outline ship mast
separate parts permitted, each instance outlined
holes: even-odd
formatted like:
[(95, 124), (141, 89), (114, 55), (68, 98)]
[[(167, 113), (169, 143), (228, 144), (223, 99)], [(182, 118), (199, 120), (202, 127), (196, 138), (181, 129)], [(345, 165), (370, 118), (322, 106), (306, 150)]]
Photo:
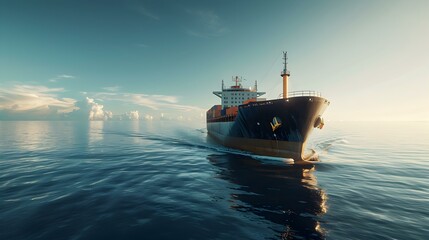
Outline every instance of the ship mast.
[(232, 88), (240, 88), (241, 86), (242, 85), (238, 83), (241, 82), (242, 82), (242, 77), (235, 76), (235, 78), (233, 75), (232, 80), (234, 83), (235, 81), (235, 86), (232, 86)]
[(285, 55), (284, 56), (283, 58), (284, 60), (284, 68), (282, 72), (281, 71), (281, 75), (283, 79), (283, 97), (284, 99), (288, 98), (288, 79), (290, 75), (290, 73), (287, 69), (287, 51), (282, 53)]
[(241, 79), (237, 76), (235, 76), (235, 80), (233, 76), (233, 81), (235, 81), (235, 87), (239, 87), (238, 82), (241, 82)]

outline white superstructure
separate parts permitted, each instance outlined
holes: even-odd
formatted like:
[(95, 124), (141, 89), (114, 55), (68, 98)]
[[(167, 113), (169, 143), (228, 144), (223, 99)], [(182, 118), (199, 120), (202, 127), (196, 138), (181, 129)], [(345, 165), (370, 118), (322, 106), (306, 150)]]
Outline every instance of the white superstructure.
[(239, 83), (243, 80), (237, 76), (232, 80), (235, 81), (235, 85), (230, 87), (231, 88), (226, 88), (224, 87), (224, 83), (222, 80), (222, 91), (215, 91), (212, 93), (221, 98), (222, 109), (238, 106), (242, 104), (247, 100), (251, 99), (255, 99), (255, 102), (258, 97), (266, 93), (264, 92), (258, 92), (257, 89), (257, 82), (255, 82), (255, 86), (253, 87), (245, 88)]

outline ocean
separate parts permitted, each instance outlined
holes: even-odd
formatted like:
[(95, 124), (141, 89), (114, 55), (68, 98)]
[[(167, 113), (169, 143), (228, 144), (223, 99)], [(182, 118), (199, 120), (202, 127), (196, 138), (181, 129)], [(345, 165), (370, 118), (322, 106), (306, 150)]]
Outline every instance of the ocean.
[(0, 239), (8, 240), (21, 239), (429, 239), (429, 122), (327, 122), (323, 130), (314, 129), (307, 146), (318, 153), (320, 161), (313, 164), (296, 165), (286, 160), (267, 158), (225, 148), (208, 139), (204, 123), (161, 121), (98, 121), (90, 122), (44, 121), (0, 121)]

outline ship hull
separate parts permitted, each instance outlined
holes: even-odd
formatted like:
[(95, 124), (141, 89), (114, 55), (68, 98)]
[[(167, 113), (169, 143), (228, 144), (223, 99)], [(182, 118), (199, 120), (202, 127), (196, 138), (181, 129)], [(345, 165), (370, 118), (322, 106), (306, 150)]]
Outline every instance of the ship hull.
[[(297, 97), (250, 103), (240, 106), (234, 120), (227, 118), (207, 119), (207, 125), (208, 135), (225, 146), (263, 155), (278, 157), (291, 158), (296, 161), (309, 160), (310, 156), (304, 153), (307, 140), (313, 128), (317, 127), (321, 116), (328, 105), (329, 101), (321, 97), (315, 97)], [(279, 124), (279, 127), (274, 127), (277, 120)]]

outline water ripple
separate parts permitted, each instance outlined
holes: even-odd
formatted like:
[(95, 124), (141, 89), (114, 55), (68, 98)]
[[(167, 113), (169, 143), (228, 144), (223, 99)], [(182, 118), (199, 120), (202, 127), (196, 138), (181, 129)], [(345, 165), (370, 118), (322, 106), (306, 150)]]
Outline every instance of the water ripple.
[[(94, 122), (87, 124), (68, 122), (0, 122), (0, 131), (5, 138), (0, 139), (0, 239), (254, 239), (425, 239), (429, 234), (427, 229), (429, 198), (427, 177), (429, 173), (429, 134), (421, 135), (421, 131), (429, 133), (428, 125), (397, 127), (387, 124), (383, 126), (337, 124), (315, 133), (307, 145), (319, 153), (320, 162), (307, 165), (298, 165), (225, 148), (210, 142), (204, 130), (163, 122), (158, 123), (140, 122)], [(402, 141), (393, 141), (392, 136)]]

